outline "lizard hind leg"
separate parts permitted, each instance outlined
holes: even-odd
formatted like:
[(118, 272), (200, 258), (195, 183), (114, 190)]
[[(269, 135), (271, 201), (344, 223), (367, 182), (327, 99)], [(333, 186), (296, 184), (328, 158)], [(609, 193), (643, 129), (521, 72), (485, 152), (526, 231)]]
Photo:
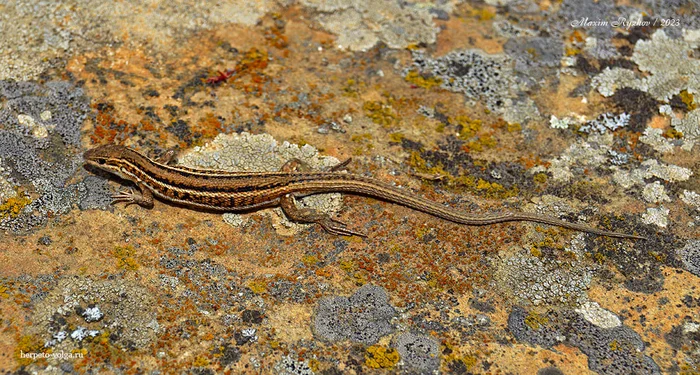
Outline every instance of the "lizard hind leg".
[(318, 224), (329, 233), (337, 235), (366, 237), (366, 234), (349, 229), (345, 223), (332, 218), (328, 214), (308, 208), (301, 208), (297, 207), (294, 197), (289, 194), (284, 196), (280, 200), (280, 206), (288, 218), (292, 221), (306, 223), (314, 223)]

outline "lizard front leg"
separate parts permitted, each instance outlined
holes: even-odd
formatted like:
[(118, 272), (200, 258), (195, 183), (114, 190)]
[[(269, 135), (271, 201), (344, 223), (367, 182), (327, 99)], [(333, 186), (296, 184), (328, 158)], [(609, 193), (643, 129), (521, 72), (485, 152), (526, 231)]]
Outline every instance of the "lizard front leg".
[(154, 204), (153, 194), (150, 189), (140, 182), (137, 182), (136, 185), (140, 191), (140, 193), (133, 190), (133, 188), (122, 190), (112, 196), (113, 200), (110, 204), (115, 204), (120, 202), (124, 202), (127, 206), (131, 204), (137, 204), (140, 206), (147, 208), (152, 208)]

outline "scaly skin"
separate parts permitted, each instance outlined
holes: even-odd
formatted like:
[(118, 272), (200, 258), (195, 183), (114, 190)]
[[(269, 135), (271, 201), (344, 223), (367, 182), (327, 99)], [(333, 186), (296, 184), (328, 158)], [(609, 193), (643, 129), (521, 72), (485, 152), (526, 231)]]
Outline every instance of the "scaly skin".
[(339, 192), (363, 195), (401, 205), (450, 221), (467, 225), (487, 225), (515, 221), (536, 222), (614, 238), (645, 239), (636, 235), (602, 230), (581, 224), (567, 222), (551, 217), (526, 213), (509, 213), (490, 215), (477, 215), (460, 212), (379, 181), (363, 176), (333, 171), (321, 172), (308, 172), (296, 171), (301, 162), (297, 160), (290, 161), (278, 172), (232, 172), (171, 166), (151, 159), (127, 147), (115, 145), (103, 145), (85, 152), (84, 157), (87, 164), (108, 171), (134, 183), (141, 191), (140, 195), (130, 190), (121, 192), (114, 197), (116, 201), (138, 204), (145, 207), (153, 207), (153, 194), (160, 198), (191, 207), (223, 211), (238, 211), (259, 209), (264, 207), (281, 206), (289, 218), (295, 221), (317, 223), (331, 233), (345, 235), (364, 235), (347, 228), (344, 224), (333, 219), (324, 214), (308, 209), (298, 209), (294, 203), (294, 198), (313, 194)]

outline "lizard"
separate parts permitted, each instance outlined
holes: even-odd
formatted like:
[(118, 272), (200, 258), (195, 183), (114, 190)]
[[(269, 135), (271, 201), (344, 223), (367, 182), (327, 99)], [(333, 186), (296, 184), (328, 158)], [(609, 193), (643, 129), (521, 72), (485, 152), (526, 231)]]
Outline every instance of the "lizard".
[(140, 192), (130, 188), (113, 195), (114, 203), (137, 204), (146, 208), (153, 208), (154, 195), (161, 199), (192, 208), (219, 211), (248, 211), (279, 206), (291, 221), (307, 223), (316, 223), (331, 234), (351, 236), (366, 236), (324, 213), (308, 208), (298, 208), (295, 202), (296, 198), (314, 194), (337, 192), (366, 196), (400, 205), (453, 222), (466, 225), (485, 225), (517, 221), (535, 222), (615, 238), (646, 239), (637, 235), (604, 230), (543, 215), (521, 212), (511, 212), (481, 215), (464, 213), (372, 178), (340, 171), (349, 163), (349, 159), (326, 171), (307, 171), (304, 163), (297, 159), (289, 160), (278, 172), (237, 172), (174, 166), (164, 159), (154, 160), (128, 147), (108, 143), (88, 150), (82, 155), (87, 165), (109, 172), (133, 183)]

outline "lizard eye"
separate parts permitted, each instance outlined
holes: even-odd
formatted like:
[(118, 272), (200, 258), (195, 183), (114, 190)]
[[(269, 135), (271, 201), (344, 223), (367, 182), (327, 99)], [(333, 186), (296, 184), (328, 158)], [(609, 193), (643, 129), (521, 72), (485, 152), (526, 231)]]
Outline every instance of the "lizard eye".
[(98, 159), (98, 164), (102, 165), (105, 164), (105, 159)]

